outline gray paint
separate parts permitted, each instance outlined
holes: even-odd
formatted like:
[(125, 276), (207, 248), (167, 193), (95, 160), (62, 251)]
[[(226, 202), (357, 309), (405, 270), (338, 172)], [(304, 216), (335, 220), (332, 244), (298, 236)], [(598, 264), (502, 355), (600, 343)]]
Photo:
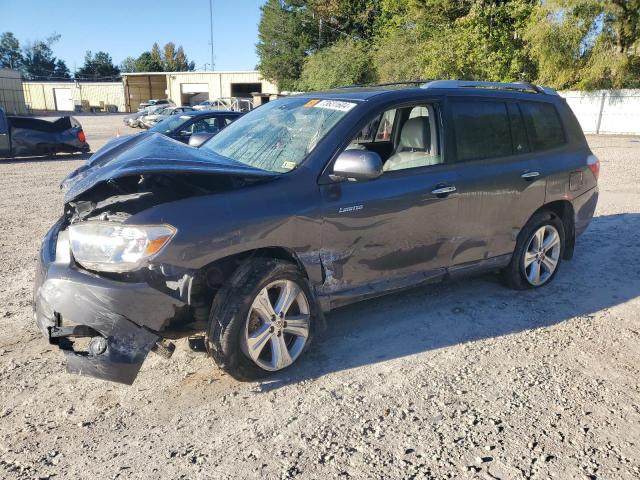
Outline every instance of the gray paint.
[[(354, 101), (358, 104), (318, 145), (298, 169), (276, 176), (209, 153), (201, 152), (157, 135), (115, 142), (97, 154), (67, 180), (65, 202), (80, 200), (105, 182), (135, 174), (179, 174), (183, 172), (244, 177), (261, 179), (234, 190), (190, 197), (153, 206), (127, 217), (127, 224), (171, 224), (178, 230), (170, 245), (152, 260), (155, 270), (165, 267), (190, 274), (218, 260), (241, 253), (269, 247), (282, 248), (294, 255), (304, 269), (322, 310), (400, 289), (468, 274), (501, 268), (509, 262), (519, 232), (536, 210), (551, 202), (564, 201), (573, 210), (576, 235), (584, 231), (593, 214), (597, 198), (596, 180), (586, 166), (586, 158), (591, 153), (571, 111), (560, 97), (538, 93), (410, 88), (401, 90), (345, 89), (308, 96)], [(451, 96), (470, 98), (496, 98), (511, 102), (521, 100), (550, 102), (556, 106), (567, 131), (568, 144), (552, 150), (465, 163), (457, 161), (448, 103)], [(336, 181), (332, 166), (350, 140), (375, 114), (397, 105), (404, 106), (433, 101), (442, 113), (440, 137), (444, 163), (420, 168), (386, 172), (381, 177), (364, 181)], [(43, 253), (42, 277), (35, 286), (39, 316), (47, 303), (57, 313), (68, 307), (60, 299), (79, 298), (78, 309), (67, 312), (74, 320), (101, 329), (105, 324), (94, 317), (106, 318), (118, 329), (129, 331), (129, 321), (148, 328), (159, 336), (165, 334), (170, 324), (170, 310), (185, 305), (175, 294), (162, 292), (146, 284), (121, 282), (90, 273), (90, 279), (74, 277), (79, 271), (76, 265), (52, 266)], [(122, 309), (129, 290), (136, 293), (136, 311)], [(146, 355), (148, 344), (143, 337), (135, 360)], [(581, 172), (582, 183), (570, 186), (570, 176)], [(433, 193), (446, 186), (456, 186), (456, 191), (446, 194)], [(99, 297), (86, 288), (100, 288), (101, 304), (94, 301)], [(52, 249), (52, 238), (46, 239), (42, 250)], [(537, 177), (523, 178), (522, 173), (539, 172)], [(84, 372), (97, 375), (97, 369), (85, 366)], [(84, 313), (79, 310), (80, 303), (88, 305)]]

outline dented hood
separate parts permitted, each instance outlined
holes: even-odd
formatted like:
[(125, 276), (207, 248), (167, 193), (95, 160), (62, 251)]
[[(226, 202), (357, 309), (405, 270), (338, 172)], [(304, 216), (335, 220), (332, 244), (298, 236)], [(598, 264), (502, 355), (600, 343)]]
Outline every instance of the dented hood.
[(229, 175), (245, 177), (274, 177), (279, 174), (252, 167), (209, 151), (191, 147), (158, 133), (144, 133), (119, 137), (108, 143), (91, 157), (86, 164), (75, 170), (62, 182), (61, 187), (65, 191), (64, 202), (69, 202), (99, 183), (126, 176), (156, 173), (197, 173), (219, 175)]

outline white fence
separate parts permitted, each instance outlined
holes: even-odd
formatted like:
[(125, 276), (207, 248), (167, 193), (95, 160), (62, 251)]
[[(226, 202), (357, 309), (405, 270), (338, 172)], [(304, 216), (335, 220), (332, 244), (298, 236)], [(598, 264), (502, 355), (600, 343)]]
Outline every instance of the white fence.
[(602, 90), (589, 92), (573, 91), (559, 92), (565, 99), (575, 114), (585, 133), (612, 134), (629, 134), (640, 135), (640, 90), (626, 89), (622, 90)]

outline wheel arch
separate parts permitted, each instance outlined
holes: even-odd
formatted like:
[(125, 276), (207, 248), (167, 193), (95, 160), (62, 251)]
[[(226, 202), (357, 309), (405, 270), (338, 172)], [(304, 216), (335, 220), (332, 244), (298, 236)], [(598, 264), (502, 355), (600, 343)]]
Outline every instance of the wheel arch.
[(251, 249), (236, 253), (216, 260), (198, 269), (198, 272), (207, 274), (207, 282), (213, 285), (224, 283), (237, 268), (249, 259), (254, 258), (273, 258), (288, 261), (296, 265), (304, 276), (309, 279), (309, 273), (306, 266), (300, 259), (296, 252), (291, 249), (284, 247), (271, 246)]
[(575, 232), (575, 222), (574, 209), (572, 203), (567, 200), (558, 200), (547, 203), (542, 206), (532, 214), (529, 220), (535, 215), (543, 211), (547, 211), (559, 218), (563, 223), (565, 238), (565, 244), (564, 248), (563, 259), (570, 260), (573, 256), (575, 245), (575, 241), (576, 237)]
[(207, 322), (209, 309), (217, 292), (234, 273), (240, 267), (253, 258), (272, 258), (287, 261), (297, 266), (302, 275), (309, 281), (309, 288), (311, 292), (314, 313), (321, 317), (322, 325), (324, 325), (324, 319), (320, 305), (316, 296), (308, 266), (303, 262), (295, 251), (289, 248), (277, 246), (271, 246), (251, 249), (236, 253), (216, 260), (198, 269), (193, 278), (189, 295), (189, 302), (194, 308), (196, 322)]

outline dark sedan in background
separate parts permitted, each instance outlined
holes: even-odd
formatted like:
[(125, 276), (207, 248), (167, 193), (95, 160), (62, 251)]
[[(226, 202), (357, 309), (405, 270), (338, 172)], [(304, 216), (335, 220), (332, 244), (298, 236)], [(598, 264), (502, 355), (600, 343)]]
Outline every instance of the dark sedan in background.
[(180, 115), (173, 115), (160, 122), (147, 131), (152, 132), (159, 133), (195, 147), (197, 147), (216, 134), (221, 130), (244, 114), (240, 112), (218, 110), (216, 111), (198, 111), (186, 112)]

